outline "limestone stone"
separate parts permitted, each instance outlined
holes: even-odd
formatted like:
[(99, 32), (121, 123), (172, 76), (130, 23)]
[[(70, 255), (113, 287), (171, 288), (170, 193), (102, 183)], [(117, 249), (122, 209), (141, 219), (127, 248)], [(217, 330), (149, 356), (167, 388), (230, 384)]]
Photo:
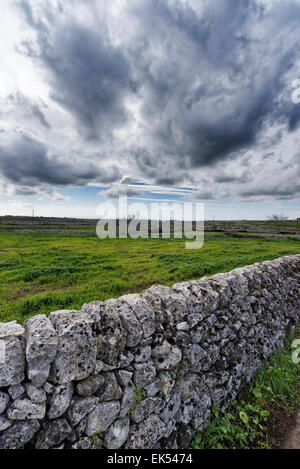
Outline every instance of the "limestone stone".
[(105, 382), (99, 394), (99, 397), (101, 402), (105, 402), (117, 400), (121, 399), (122, 395), (122, 390), (120, 386), (114, 373), (110, 372), (109, 373), (105, 373)]
[(95, 397), (90, 397), (86, 398), (75, 398), (71, 403), (67, 412), (67, 417), (68, 421), (72, 427), (76, 426), (79, 422), (97, 406), (99, 399)]
[(71, 433), (72, 429), (65, 418), (61, 418), (45, 423), (42, 428), (37, 435), (36, 446), (37, 449), (49, 449), (54, 447), (58, 445)]
[(85, 397), (89, 397), (98, 392), (103, 386), (105, 382), (105, 379), (103, 375), (99, 375), (97, 376), (92, 376), (78, 383), (76, 387), (76, 392), (81, 396)]
[(140, 423), (141, 422), (147, 417), (153, 413), (156, 409), (158, 409), (162, 402), (160, 398), (152, 397), (150, 397), (145, 399), (138, 405), (136, 407), (132, 412), (131, 415), (131, 420), (136, 423)]
[(13, 385), (8, 388), (8, 392), (12, 399), (15, 400), (22, 396), (25, 392), (25, 391), (24, 387), (20, 384), (15, 384), (17, 385)]
[(43, 386), (48, 378), (51, 364), (56, 356), (58, 340), (55, 330), (50, 320), (44, 315), (39, 315), (29, 319), (25, 322), (26, 350), (27, 371), (28, 377), (36, 387)]
[(41, 404), (34, 404), (30, 399), (26, 398), (20, 398), (14, 401), (7, 411), (8, 417), (12, 420), (25, 420), (44, 419), (46, 411), (46, 407), (45, 403)]
[(123, 393), (121, 401), (121, 406), (120, 417), (124, 417), (128, 415), (134, 408), (136, 404), (136, 396), (134, 388), (131, 386), (127, 386), (123, 391)]
[(23, 448), (25, 444), (31, 441), (31, 440), (39, 429), (41, 424), (36, 420), (28, 420), (14, 423), (6, 430), (0, 435), (0, 449), (19, 449)]
[(118, 449), (122, 447), (126, 441), (128, 436), (130, 427), (129, 424), (129, 418), (125, 417), (114, 422), (109, 428), (105, 435), (104, 442), (105, 447), (109, 449)]
[(125, 448), (130, 449), (153, 449), (157, 443), (163, 436), (166, 430), (166, 426), (158, 416), (152, 415), (140, 424), (136, 426), (130, 434), (126, 443)]
[(151, 346), (143, 346), (145, 347), (140, 347), (136, 355), (135, 356), (135, 361), (138, 363), (142, 363), (146, 362), (150, 359), (152, 351)]
[(43, 389), (39, 388), (38, 388), (31, 383), (25, 383), (24, 388), (25, 386), (26, 392), (31, 401), (36, 404), (41, 404), (45, 402), (46, 400), (46, 393)]
[(56, 419), (62, 416), (68, 409), (73, 395), (74, 387), (72, 383), (65, 385), (59, 385), (56, 387), (54, 392), (51, 396), (49, 403), (49, 408), (47, 413), (47, 417), (51, 420)]
[(136, 347), (141, 341), (143, 337), (143, 330), (142, 326), (136, 317), (133, 311), (127, 303), (122, 301), (122, 297), (118, 300), (116, 300), (116, 306), (117, 306), (122, 325), (127, 333), (126, 340), (126, 347)]
[(134, 378), (134, 382), (142, 386), (146, 386), (146, 385), (151, 383), (155, 379), (156, 373), (156, 369), (153, 364), (151, 360), (150, 361), (142, 364), (137, 364), (135, 365)]
[(14, 321), (7, 323), (0, 323), (0, 387), (5, 387), (21, 383), (24, 378), (25, 365), (24, 348), (25, 341), (24, 340), (24, 328)]
[(5, 410), (6, 409), (10, 399), (7, 393), (3, 392), (0, 391), (0, 414), (2, 414)]
[(100, 310), (101, 324), (101, 328), (97, 337), (97, 358), (101, 360), (106, 364), (111, 365), (116, 365), (118, 361), (120, 353), (124, 350), (126, 342), (126, 332), (122, 326), (121, 319), (115, 306), (115, 300), (109, 300), (102, 304), (101, 305)]
[(137, 318), (141, 324), (143, 329), (143, 335), (145, 339), (149, 338), (156, 332), (155, 314), (147, 301), (140, 295), (133, 294), (135, 295), (127, 295), (122, 297), (122, 300), (128, 304), (134, 312)]
[(133, 375), (133, 373), (125, 370), (119, 370), (117, 371), (116, 372), (116, 376), (120, 385), (123, 387), (124, 387), (128, 386), (132, 379)]
[(110, 425), (115, 421), (120, 411), (120, 403), (116, 401), (115, 402), (111, 401), (112, 402), (104, 402), (97, 405), (93, 411), (89, 413), (87, 420), (87, 425), (85, 431), (86, 435), (91, 436), (97, 433), (101, 433), (107, 430)]
[(50, 318), (56, 330), (58, 337), (58, 344), (57, 353), (51, 369), (51, 380), (58, 384), (66, 384), (74, 380), (81, 380), (87, 378), (94, 370), (96, 359), (97, 350), (96, 339), (93, 332), (93, 323), (90, 317), (82, 312), (78, 311), (59, 311), (51, 313)]
[(1, 432), (9, 428), (13, 423), (13, 422), (2, 415), (0, 415), (0, 432)]
[(153, 356), (155, 365), (157, 369), (162, 370), (167, 370), (175, 366), (181, 361), (182, 357), (182, 353), (179, 347), (175, 345), (172, 346), (167, 340), (164, 340), (163, 344), (158, 346), (154, 347), (152, 355)]

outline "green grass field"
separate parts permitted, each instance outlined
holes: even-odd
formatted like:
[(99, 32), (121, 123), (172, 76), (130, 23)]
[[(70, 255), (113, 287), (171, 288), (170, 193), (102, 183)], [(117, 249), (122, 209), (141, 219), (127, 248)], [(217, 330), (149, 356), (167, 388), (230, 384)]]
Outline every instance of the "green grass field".
[(200, 251), (186, 251), (184, 240), (164, 239), (149, 240), (115, 239), (100, 240), (96, 237), (69, 235), (0, 233), (0, 321), (4, 322), (16, 319), (21, 323), (27, 318), (36, 314), (47, 313), (60, 309), (80, 309), (83, 303), (117, 297), (127, 293), (136, 293), (154, 284), (171, 285), (178, 281), (187, 280), (230, 270), (234, 268), (286, 255), (300, 253), (300, 242), (292, 239), (250, 239), (228, 238), (208, 238)]

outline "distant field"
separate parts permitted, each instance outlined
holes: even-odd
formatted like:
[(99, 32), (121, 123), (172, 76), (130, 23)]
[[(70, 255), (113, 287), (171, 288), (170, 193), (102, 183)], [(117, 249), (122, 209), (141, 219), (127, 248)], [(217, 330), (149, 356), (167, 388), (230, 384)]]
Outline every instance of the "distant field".
[(198, 251), (186, 251), (184, 240), (168, 240), (158, 239), (154, 240), (110, 239), (100, 241), (98, 238), (85, 235), (27, 234), (8, 233), (2, 232), (0, 238), (0, 321), (17, 320), (21, 323), (30, 316), (60, 309), (79, 309), (83, 303), (117, 297), (127, 293), (138, 292), (154, 284), (162, 284), (171, 285), (178, 281), (187, 280), (230, 270), (237, 267), (285, 255), (300, 253), (300, 241), (289, 238), (279, 239), (207, 238), (204, 247)]

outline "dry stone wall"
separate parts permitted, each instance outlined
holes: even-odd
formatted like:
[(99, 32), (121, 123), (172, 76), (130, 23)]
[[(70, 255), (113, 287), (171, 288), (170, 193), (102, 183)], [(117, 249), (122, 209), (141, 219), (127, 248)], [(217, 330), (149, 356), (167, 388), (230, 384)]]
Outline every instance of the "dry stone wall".
[(15, 322), (0, 324), (0, 448), (35, 448), (39, 449), (62, 448), (86, 449), (151, 448), (185, 448), (209, 418), (212, 404), (223, 412), (264, 360), (283, 344), (287, 331), (300, 320), (300, 254), (242, 268), (209, 278), (177, 284), (171, 288), (155, 286), (140, 294), (84, 305), (80, 311), (59, 311), (51, 313), (49, 318), (43, 315), (32, 317), (22, 326)]

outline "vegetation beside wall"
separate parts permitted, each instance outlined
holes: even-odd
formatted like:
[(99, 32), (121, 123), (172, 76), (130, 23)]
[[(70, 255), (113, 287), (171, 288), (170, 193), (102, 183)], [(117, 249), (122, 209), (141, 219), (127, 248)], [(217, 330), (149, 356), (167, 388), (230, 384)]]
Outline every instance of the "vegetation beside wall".
[(194, 449), (270, 449), (280, 447), (292, 422), (294, 413), (300, 405), (300, 364), (294, 364), (292, 360), (292, 342), (295, 337), (300, 338), (300, 328), (297, 333), (289, 338), (284, 349), (277, 351), (255, 375), (239, 399), (233, 402), (225, 415), (220, 415), (215, 408), (213, 412), (213, 419), (205, 431), (201, 434), (197, 435), (193, 443)]

